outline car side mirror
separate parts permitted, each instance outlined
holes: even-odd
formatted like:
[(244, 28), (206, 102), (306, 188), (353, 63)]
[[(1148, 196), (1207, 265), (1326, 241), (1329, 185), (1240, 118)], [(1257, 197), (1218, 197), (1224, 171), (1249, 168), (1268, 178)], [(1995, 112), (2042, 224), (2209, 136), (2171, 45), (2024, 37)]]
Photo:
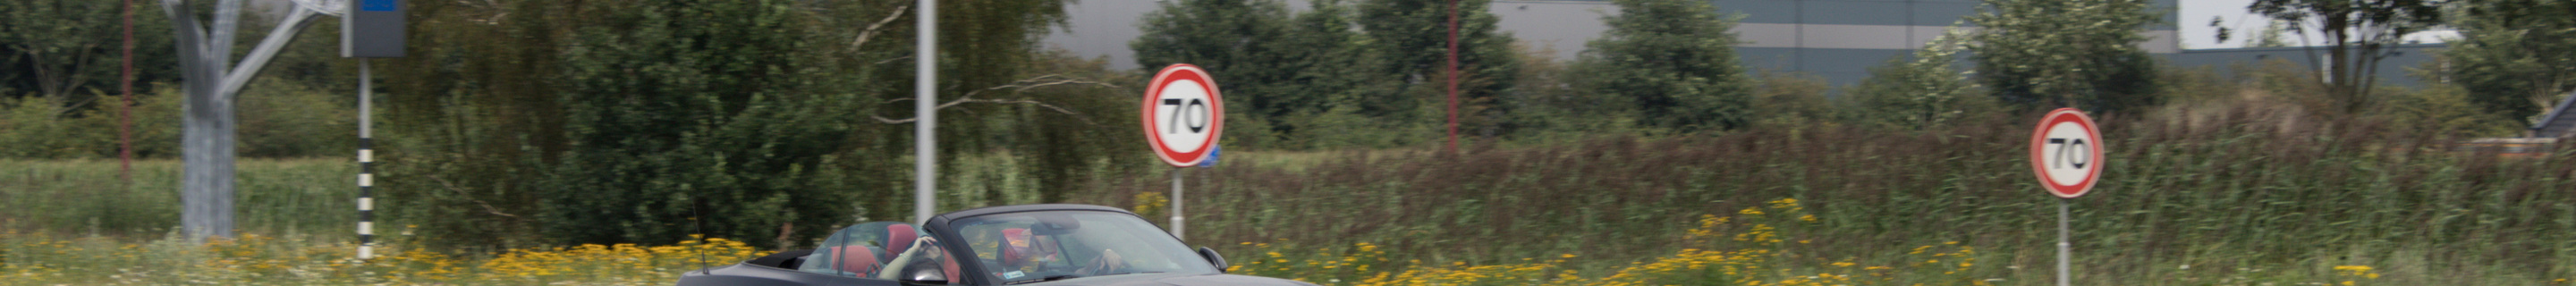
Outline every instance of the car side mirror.
[(1206, 247), (1200, 247), (1197, 251), (1198, 254), (1207, 260), (1217, 268), (1221, 273), (1226, 272), (1230, 268), (1227, 261), (1213, 249)]

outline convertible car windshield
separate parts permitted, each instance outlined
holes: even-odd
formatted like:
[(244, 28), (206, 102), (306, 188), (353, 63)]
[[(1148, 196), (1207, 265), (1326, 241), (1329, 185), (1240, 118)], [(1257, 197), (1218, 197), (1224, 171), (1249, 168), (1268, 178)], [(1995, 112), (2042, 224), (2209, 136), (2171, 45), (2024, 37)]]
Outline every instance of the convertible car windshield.
[(954, 222), (963, 243), (989, 273), (977, 273), (1006, 283), (1040, 281), (1140, 273), (1213, 274), (1217, 269), (1182, 243), (1149, 223), (1130, 215), (1087, 211), (1042, 211), (998, 214), (965, 218)]
[(682, 274), (678, 286), (799, 286), (832, 285), (863, 286), (940, 285), (1013, 286), (1064, 285), (1317, 286), (1293, 280), (1222, 273), (1227, 263), (1212, 249), (1187, 247), (1184, 242), (1129, 211), (1105, 206), (1066, 204), (1036, 204), (976, 208), (928, 217), (918, 224), (899, 222), (868, 222), (841, 228), (810, 249), (785, 250), (729, 266), (708, 268)]

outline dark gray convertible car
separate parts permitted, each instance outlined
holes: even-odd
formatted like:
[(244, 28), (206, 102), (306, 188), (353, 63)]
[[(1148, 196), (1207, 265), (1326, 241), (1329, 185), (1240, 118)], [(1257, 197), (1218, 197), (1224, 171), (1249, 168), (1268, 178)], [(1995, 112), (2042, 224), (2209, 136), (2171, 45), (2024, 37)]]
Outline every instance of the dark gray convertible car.
[(1210, 248), (1191, 249), (1175, 237), (1126, 210), (1093, 205), (1043, 204), (979, 208), (934, 216), (921, 226), (895, 222), (873, 222), (846, 227), (829, 237), (815, 249), (786, 251), (728, 266), (686, 272), (677, 283), (682, 286), (740, 285), (749, 286), (794, 285), (1175, 285), (1315, 285), (1286, 279), (1224, 274), (1227, 262)]

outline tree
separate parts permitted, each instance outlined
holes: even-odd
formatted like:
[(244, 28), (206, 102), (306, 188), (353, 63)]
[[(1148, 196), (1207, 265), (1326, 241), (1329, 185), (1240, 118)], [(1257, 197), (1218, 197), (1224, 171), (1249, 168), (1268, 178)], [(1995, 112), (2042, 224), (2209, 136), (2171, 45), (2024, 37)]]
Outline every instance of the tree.
[(1974, 114), (1990, 105), (1991, 98), (1977, 95), (1983, 87), (1969, 77), (1967, 72), (1955, 69), (1956, 55), (1963, 47), (1966, 33), (1958, 29), (1952, 29), (1933, 39), (1924, 47), (1913, 52), (1910, 57), (1902, 56), (1889, 60), (1885, 65), (1871, 68), (1872, 76), (1855, 87), (1852, 95), (1861, 107), (1863, 120), (1916, 130), (1947, 124)]
[[(907, 182), (911, 104), (912, 15), (908, 1), (651, 1), (414, 1), (413, 57), (379, 61), (388, 83), (388, 119), (387, 153), (387, 195), (393, 217), (417, 223), (447, 246), (523, 246), (533, 244), (633, 242), (668, 243), (698, 232), (767, 246), (796, 244), (857, 220), (903, 220), (910, 211)], [(1047, 30), (1063, 23), (1062, 0), (952, 1), (941, 7), (940, 149), (943, 158), (969, 158), (1012, 150), (1035, 161), (1024, 178), (1036, 178), (1040, 200), (1056, 200), (1089, 177), (1070, 172), (1116, 161), (1103, 146), (1135, 146), (1127, 134), (1066, 127), (1118, 122), (1132, 104), (1131, 93), (1087, 77), (1106, 76), (1095, 63), (1059, 64), (1064, 57), (1042, 53), (1035, 43)], [(944, 210), (1030, 201), (1000, 194), (1001, 187), (970, 189), (941, 188)], [(943, 176), (946, 186), (973, 178)], [(960, 160), (942, 160), (953, 171)]]
[[(123, 44), (120, 1), (41, 0), (0, 1), (0, 99), (31, 95), (47, 98), (56, 108), (56, 117), (109, 104), (95, 104), (95, 95), (115, 93), (118, 80), (120, 50)], [(135, 51), (136, 83), (146, 83), (175, 80), (178, 76), (172, 69), (162, 68), (175, 65), (175, 50), (170, 47), (168, 19), (157, 16), (156, 5), (137, 5), (135, 21), (136, 41)]]
[(2339, 103), (2345, 112), (2360, 112), (2377, 78), (2375, 73), (2380, 60), (2390, 57), (2405, 35), (2441, 25), (2443, 0), (2258, 0), (2247, 7), (2249, 11), (2282, 21), (2293, 31), (2307, 31), (2303, 28), (2313, 28), (2327, 40), (2327, 57), (2320, 59), (2326, 73), (2317, 74), (2316, 81), (2327, 88), (2327, 95)]
[(1277, 134), (1293, 129), (1287, 119), (1292, 113), (1310, 105), (1316, 95), (1285, 92), (1300, 82), (1293, 81), (1304, 66), (1295, 62), (1325, 61), (1331, 57), (1310, 57), (1292, 45), (1289, 9), (1278, 0), (1169, 0), (1159, 2), (1161, 9), (1146, 14), (1141, 20), (1142, 35), (1129, 43), (1136, 54), (1136, 60), (1147, 73), (1178, 63), (1193, 64), (1218, 76), (1235, 122), (1258, 121), (1268, 124), (1251, 124), (1249, 128), (1229, 128), (1230, 137), (1249, 139), (1255, 143), (1266, 142), (1260, 135)]
[(1350, 6), (1338, 0), (1312, 1), (1309, 11), (1291, 14), (1283, 2), (1275, 0), (1188, 0), (1163, 2), (1163, 9), (1149, 13), (1143, 20), (1144, 35), (1129, 44), (1137, 53), (1137, 62), (1149, 72), (1174, 63), (1190, 63), (1217, 73), (1233, 113), (1230, 118), (1249, 119), (1229, 124), (1228, 147), (1300, 149), (1321, 147), (1344, 128), (1369, 128), (1361, 126), (1340, 126), (1320, 118), (1352, 114), (1333, 115), (1336, 109), (1354, 105), (1365, 94), (1372, 94), (1370, 82), (1383, 82), (1365, 65), (1378, 56), (1363, 45), (1365, 38), (1355, 30)]
[(802, 62), (819, 56), (818, 42), (800, 40), (806, 31), (796, 29), (797, 14), (778, 8), (788, 1), (687, 3), (682, 1), (620, 1), (578, 6), (599, 11), (564, 36), (574, 44), (562, 50), (555, 97), (565, 106), (566, 137), (580, 147), (560, 153), (556, 163), (538, 166), (549, 175), (535, 182), (546, 205), (539, 213), (546, 235), (569, 243), (674, 242), (699, 231), (694, 224), (703, 224), (707, 235), (737, 238), (764, 244), (778, 239), (783, 225), (802, 225), (822, 230), (841, 222), (855, 197), (811, 183), (825, 171), (817, 167), (839, 150), (858, 117), (810, 115), (857, 108), (860, 96), (808, 80), (828, 77), (829, 66)]
[[(1142, 133), (1104, 132), (1100, 130), (1135, 130), (1130, 123), (1140, 120), (1132, 110), (1143, 85), (1115, 85), (1086, 83), (1076, 79), (1087, 79), (1108, 82), (1141, 83), (1149, 80), (1136, 74), (1108, 68), (1106, 57), (1084, 60), (1064, 50), (1044, 51), (1025, 65), (1023, 76), (1042, 80), (1012, 90), (1019, 98), (1045, 100), (1047, 106), (1018, 104), (1008, 118), (1019, 126), (1011, 129), (1013, 155), (1022, 158), (1021, 172), (1034, 179), (1039, 196), (1038, 202), (1063, 202), (1075, 193), (1092, 186), (1093, 172), (1123, 173), (1154, 165), (1153, 156), (1136, 156), (1134, 147), (1145, 146)], [(1082, 111), (1077, 113), (1062, 110)]]
[(2267, 21), (2263, 30), (2258, 31), (2255, 36), (2258, 36), (2246, 47), (2287, 47), (2291, 46), (2283, 36), (2284, 32), (2283, 29), (2286, 25), (2280, 21), (2275, 20), (2273, 21)]
[(1578, 63), (1583, 89), (1611, 95), (1602, 102), (1634, 110), (1643, 125), (1681, 132), (1730, 129), (1745, 126), (1752, 117), (1752, 85), (1732, 48), (1738, 41), (1730, 30), (1733, 20), (1719, 14), (1717, 8), (1705, 1), (1679, 0), (1622, 0), (1613, 2), (1621, 9), (1619, 14), (1603, 18), (1610, 28), (1601, 38), (1591, 41)]
[[(959, 170), (967, 155), (991, 154), (1021, 144), (1044, 144), (1039, 138), (1008, 136), (1022, 128), (1044, 127), (1012, 124), (1025, 108), (1047, 105), (1047, 112), (1089, 117), (1126, 112), (1130, 105), (1118, 105), (1118, 109), (1082, 111), (1065, 108), (1066, 100), (1124, 98), (1116, 95), (1074, 92), (1086, 98), (1032, 98), (1020, 93), (1032, 85), (1091, 84), (1097, 80), (1081, 78), (1057, 78), (1063, 74), (1030, 74), (1033, 63), (1051, 60), (1039, 42), (1050, 29), (1066, 25), (1065, 5), (1073, 1), (1053, 0), (943, 0), (939, 7), (939, 99), (941, 124), (937, 127), (940, 158), (951, 158), (939, 162), (941, 170)], [(893, 99), (874, 112), (880, 122), (909, 130), (910, 123), (895, 123), (884, 118), (913, 114), (911, 83), (914, 70), (899, 67), (894, 69), (873, 69), (872, 78), (896, 85), (878, 96)], [(1005, 186), (985, 183), (982, 190), (954, 190), (967, 195), (942, 198), (941, 208), (956, 209), (1013, 202), (1004, 197)], [(912, 57), (913, 31), (907, 20), (883, 29), (885, 51)], [(909, 204), (893, 200), (869, 200), (882, 206), (869, 206), (870, 217), (885, 218), (909, 217)], [(1096, 159), (1112, 158), (1104, 149), (1053, 149), (1081, 153), (1060, 155), (1087, 158), (1040, 162), (1086, 165)], [(1065, 197), (1066, 186), (1080, 181), (1042, 181), (1038, 195), (1044, 201)], [(942, 176), (942, 184), (955, 185), (968, 179), (955, 176)], [(895, 13), (910, 13), (907, 6), (896, 6)], [(1059, 168), (1071, 168), (1075, 165), (1047, 165)], [(886, 3), (877, 1), (862, 1), (857, 3)], [(1064, 179), (1082, 179), (1075, 175)], [(910, 1), (894, 1), (908, 5)]]
[(2451, 63), (2446, 75), (2467, 90), (2469, 100), (2488, 113), (2517, 120), (2525, 120), (2556, 104), (2558, 97), (2576, 90), (2576, 2), (2531, 0), (2493, 0), (2468, 2), (2459, 9), (2462, 16), (2453, 25), (2461, 30), (2461, 38), (2451, 42), (2451, 48), (2443, 52), (2444, 59)]
[(2079, 107), (2095, 112), (2115, 113), (2154, 104), (2155, 62), (2137, 45), (2147, 39), (2142, 30), (2157, 19), (2147, 11), (2147, 2), (2137, 0), (1985, 0), (1980, 13), (1968, 17), (1968, 22), (1983, 28), (1969, 37), (1975, 43), (1969, 46), (1978, 74), (1999, 100), (2026, 108)]
[[(1395, 78), (1392, 86), (1381, 90), (1383, 94), (1360, 95), (1353, 103), (1359, 113), (1387, 121), (1435, 123), (1438, 111), (1424, 112), (1422, 103), (1439, 102), (1446, 82), (1449, 48), (1448, 22), (1452, 0), (1365, 0), (1357, 9), (1368, 47), (1381, 54), (1374, 62), (1375, 71), (1369, 73)], [(1496, 113), (1509, 112), (1494, 103), (1513, 85), (1519, 67), (1509, 45), (1515, 41), (1509, 33), (1498, 31), (1496, 16), (1486, 12), (1491, 0), (1457, 0), (1459, 59), (1461, 111), (1478, 110)], [(1460, 119), (1487, 116), (1461, 114)]]

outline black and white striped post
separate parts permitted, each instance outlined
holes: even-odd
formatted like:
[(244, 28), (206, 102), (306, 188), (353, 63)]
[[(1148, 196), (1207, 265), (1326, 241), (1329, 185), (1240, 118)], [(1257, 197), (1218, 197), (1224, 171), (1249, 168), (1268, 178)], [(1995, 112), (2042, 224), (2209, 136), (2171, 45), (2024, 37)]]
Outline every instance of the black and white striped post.
[(357, 159), (359, 166), (357, 181), (359, 192), (356, 201), (358, 216), (356, 232), (360, 236), (356, 257), (362, 260), (373, 258), (374, 237), (373, 228), (373, 184), (372, 165), (373, 161), (371, 123), (371, 102), (372, 92), (370, 67), (367, 59), (361, 58), (359, 68), (361, 81), (359, 86), (360, 92), (358, 103), (358, 119), (359, 133)]
[(357, 199), (358, 220), (356, 232), (359, 237), (356, 259), (371, 259), (374, 255), (373, 161), (371, 120), (372, 78), (368, 58), (402, 58), (405, 53), (406, 18), (404, 4), (399, 0), (349, 0), (338, 7), (342, 12), (342, 57), (359, 58), (360, 85), (359, 102), (359, 133), (358, 160), (360, 168), (357, 180), (359, 191)]

